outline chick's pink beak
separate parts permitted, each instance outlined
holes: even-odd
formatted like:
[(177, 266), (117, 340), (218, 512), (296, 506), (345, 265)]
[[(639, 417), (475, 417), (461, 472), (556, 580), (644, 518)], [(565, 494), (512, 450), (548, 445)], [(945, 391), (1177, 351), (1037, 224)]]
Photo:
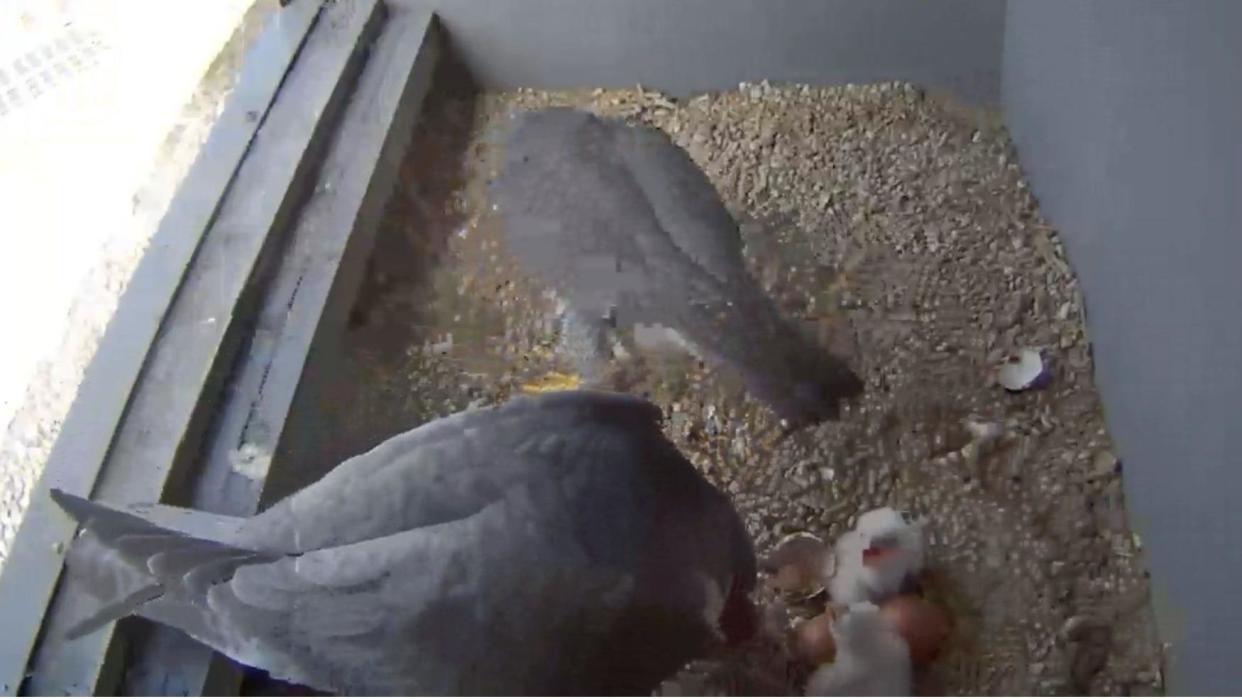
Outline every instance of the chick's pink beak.
[(873, 565), (894, 552), (894, 549), (880, 546), (872, 545), (862, 551), (862, 561), (864, 565)]

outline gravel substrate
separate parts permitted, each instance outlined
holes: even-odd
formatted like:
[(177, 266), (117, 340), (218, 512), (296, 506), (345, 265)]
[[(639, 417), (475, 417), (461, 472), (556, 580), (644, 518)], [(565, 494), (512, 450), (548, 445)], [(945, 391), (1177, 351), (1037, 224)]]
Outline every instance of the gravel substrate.
[[(743, 228), (753, 271), (787, 311), (864, 375), (868, 391), (840, 420), (777, 439), (775, 421), (726, 375), (710, 372), (692, 358), (636, 356), (626, 361), (631, 387), (665, 407), (668, 433), (708, 478), (732, 494), (762, 554), (786, 533), (804, 530), (833, 539), (862, 511), (885, 504), (927, 517), (935, 596), (952, 610), (956, 626), (949, 650), (920, 681), (920, 691), (953, 694), (1155, 693), (1162, 689), (1160, 645), (1154, 634), (1141, 544), (1127, 527), (1116, 463), (1096, 393), (1079, 289), (1054, 230), (1041, 219), (997, 120), (901, 83), (824, 89), (743, 85), (740, 90), (681, 101), (643, 90), (435, 95), (418, 130), (335, 371), (326, 381), (319, 441), (308, 441), (299, 463), (305, 478), (401, 429), (463, 408), (499, 402), (548, 371), (570, 369), (555, 353), (554, 301), (513, 267), (482, 191), (495, 161), (495, 133), (512, 110), (566, 104), (653, 125), (668, 132), (710, 176)], [(667, 692), (799, 692), (804, 673), (774, 646), (691, 667)], [(1052, 378), (1046, 389), (1010, 395), (994, 383), (995, 366), (1010, 352), (1023, 347), (1041, 348)], [(810, 614), (816, 605), (787, 602), (789, 616)], [(789, 618), (773, 605), (773, 624), (783, 627)]]

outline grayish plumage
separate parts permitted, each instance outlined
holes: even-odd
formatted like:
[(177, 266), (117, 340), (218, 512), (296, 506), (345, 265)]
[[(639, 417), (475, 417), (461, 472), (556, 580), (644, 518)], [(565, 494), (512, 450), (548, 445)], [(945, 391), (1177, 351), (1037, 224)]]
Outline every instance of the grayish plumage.
[(740, 233), (713, 186), (688, 155), (657, 130), (633, 126), (570, 109), (558, 108), (519, 114), (506, 141), (503, 166), (493, 185), (492, 197), (501, 216), (510, 249), (525, 268), (556, 290), (575, 311), (571, 318), (590, 319), (596, 333), (606, 331), (605, 316), (620, 326), (661, 325), (682, 335), (706, 361), (738, 371), (750, 392), (794, 425), (837, 418), (840, 400), (861, 393), (862, 383), (844, 363), (810, 341), (783, 317), (745, 268)]
[(293, 682), (344, 694), (543, 694), (644, 693), (715, 642), (726, 596), (748, 594), (756, 579), (750, 540), (726, 497), (706, 482), (660, 432), (658, 409), (643, 400), (616, 394), (568, 392), (516, 399), (502, 406), (460, 413), (403, 433), (344, 463), (317, 482), (240, 525), (225, 541), (209, 541), (158, 527), (140, 517), (53, 490), (53, 498), (84, 527), (69, 554), (70, 574), (83, 577), (102, 602), (115, 603), (91, 623), (134, 613), (177, 627), (239, 661)]

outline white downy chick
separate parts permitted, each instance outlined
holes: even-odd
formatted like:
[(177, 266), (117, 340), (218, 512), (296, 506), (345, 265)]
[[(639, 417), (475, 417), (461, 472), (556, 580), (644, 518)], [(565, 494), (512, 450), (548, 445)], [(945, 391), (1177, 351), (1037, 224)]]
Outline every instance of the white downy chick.
[(909, 647), (896, 628), (872, 603), (865, 602), (852, 605), (834, 621), (831, 632), (836, 645), (836, 656), (833, 662), (821, 666), (810, 676), (806, 691), (806, 696), (910, 696), (913, 689), (913, 673)]
[(867, 512), (859, 517), (856, 527), (839, 538), (834, 547), (834, 571), (828, 585), (831, 598), (835, 603), (847, 605), (865, 601), (878, 603), (900, 592), (906, 584), (922, 571), (924, 564), (924, 548), (922, 524), (889, 506)]

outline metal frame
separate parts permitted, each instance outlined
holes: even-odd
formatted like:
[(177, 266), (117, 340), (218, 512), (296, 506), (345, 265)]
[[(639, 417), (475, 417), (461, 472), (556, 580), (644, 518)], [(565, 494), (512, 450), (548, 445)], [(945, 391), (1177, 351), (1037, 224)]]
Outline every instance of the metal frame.
[(255, 513), (271, 463), (262, 459), (260, 468), (235, 469), (236, 451), (244, 445), (265, 455), (277, 454), (284, 427), (316, 341), (341, 330), (374, 242), (375, 230), (441, 49), (433, 13), (398, 0), (294, 1), (273, 16), (246, 56), (238, 86), (173, 201), (112, 320), (66, 420), (0, 578), (0, 608), (7, 630), (0, 638), (0, 690), (7, 694), (190, 694), (235, 692), (238, 678), (206, 648), (173, 631), (141, 623), (112, 625), (72, 643), (61, 639), (62, 631), (97, 605), (69, 578), (61, 579), (64, 553), (75, 527), (47, 498), (52, 487), (118, 504), (167, 502), (240, 517)]

